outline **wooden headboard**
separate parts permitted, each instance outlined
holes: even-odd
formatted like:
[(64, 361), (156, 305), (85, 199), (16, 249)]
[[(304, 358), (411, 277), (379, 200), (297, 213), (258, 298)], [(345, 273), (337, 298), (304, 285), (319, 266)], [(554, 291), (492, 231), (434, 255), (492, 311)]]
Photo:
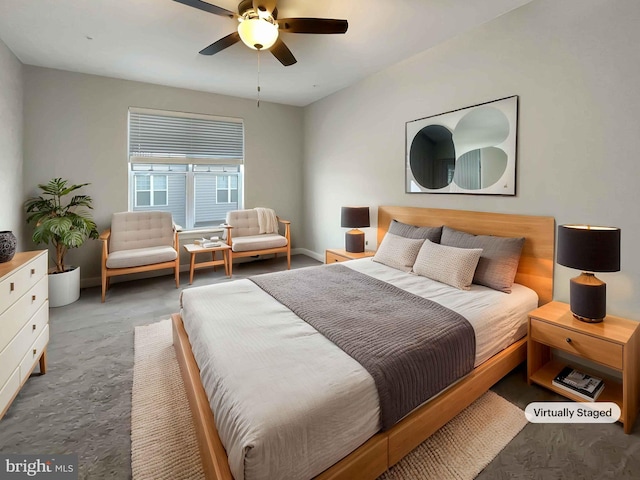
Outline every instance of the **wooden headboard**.
[(553, 294), (553, 280), (555, 229), (555, 221), (553, 217), (533, 216), (443, 209), (391, 206), (379, 206), (378, 211), (378, 225), (377, 240), (379, 245), (387, 230), (392, 219), (418, 226), (438, 226), (445, 225), (458, 230), (478, 235), (492, 235), (508, 237), (526, 237), (515, 281), (532, 289), (539, 295), (539, 305), (551, 302)]

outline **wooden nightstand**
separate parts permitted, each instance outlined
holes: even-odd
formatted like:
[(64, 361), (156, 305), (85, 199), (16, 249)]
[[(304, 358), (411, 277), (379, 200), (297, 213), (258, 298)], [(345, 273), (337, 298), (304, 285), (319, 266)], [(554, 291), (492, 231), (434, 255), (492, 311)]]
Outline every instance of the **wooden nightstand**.
[[(529, 313), (528, 357), (527, 368), (529, 384), (534, 383), (541, 385), (561, 395), (576, 401), (585, 401), (578, 397), (551, 384), (552, 380), (568, 362), (551, 358), (551, 348), (562, 350), (587, 361), (605, 366), (622, 374), (622, 382), (605, 378), (605, 387), (598, 399), (599, 402), (614, 402), (621, 408), (621, 419), (625, 433), (630, 433), (636, 418), (640, 404), (640, 367), (639, 363), (640, 343), (640, 323), (631, 320), (607, 315), (602, 323), (591, 324), (579, 321), (573, 317), (567, 304), (559, 302), (551, 302)], [(581, 365), (574, 365), (578, 369), (602, 378), (602, 373), (593, 372)]]
[(327, 249), (325, 253), (325, 263), (329, 263), (340, 262), (351, 260), (364, 258), (371, 257), (375, 255), (375, 251), (367, 251), (360, 253), (356, 253), (348, 252), (343, 249)]

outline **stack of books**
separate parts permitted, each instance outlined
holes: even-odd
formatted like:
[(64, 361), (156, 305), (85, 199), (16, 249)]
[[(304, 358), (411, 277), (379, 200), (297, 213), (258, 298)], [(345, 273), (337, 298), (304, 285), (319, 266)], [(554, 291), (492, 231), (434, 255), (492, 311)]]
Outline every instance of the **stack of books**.
[(203, 248), (207, 248), (218, 247), (222, 245), (220, 241), (219, 241), (216, 236), (216, 240), (210, 239), (212, 240), (204, 239), (206, 238), (200, 239), (195, 239), (194, 244)]
[(604, 388), (604, 380), (579, 371), (567, 366), (553, 379), (552, 384), (573, 394), (588, 401), (595, 401), (598, 397)]

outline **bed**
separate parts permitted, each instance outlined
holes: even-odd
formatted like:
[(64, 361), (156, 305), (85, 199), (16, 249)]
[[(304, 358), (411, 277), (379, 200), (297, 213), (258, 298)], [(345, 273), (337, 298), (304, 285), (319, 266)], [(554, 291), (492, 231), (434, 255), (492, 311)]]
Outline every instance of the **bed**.
[[(334, 428), (336, 440), (345, 438), (357, 447), (342, 459), (334, 458), (316, 478), (375, 478), (396, 462), (486, 391), (498, 380), (525, 359), (526, 345), (521, 326), (506, 327), (512, 333), (504, 335), (505, 344), (486, 349), (482, 339), (478, 340), (479, 347), (472, 371), (445, 390), (380, 432), (380, 425), (371, 420), (379, 415), (369, 398), (370, 388), (362, 378), (359, 384), (362, 391), (356, 389), (356, 409), (360, 411), (360, 430), (350, 431), (351, 426), (337, 418)], [(444, 225), (478, 235), (497, 235), (507, 237), (525, 236), (525, 240), (516, 276), (516, 283), (536, 292), (539, 305), (550, 301), (552, 294), (554, 223), (553, 218), (405, 207), (380, 207), (378, 213), (378, 244), (382, 242), (389, 224), (394, 219), (413, 225), (434, 226)], [(204, 347), (197, 342), (203, 334), (189, 324), (194, 339), (193, 349), (179, 313), (173, 316), (174, 342), (195, 421), (206, 478), (232, 480), (230, 465), (238, 465), (237, 453), (232, 447), (228, 457), (220, 438), (203, 384), (210, 384), (209, 369), (200, 352)], [(401, 288), (430, 289), (421, 283), (413, 286), (414, 279), (391, 272), (366, 260), (361, 262), (350, 262), (351, 269), (367, 275), (379, 276), (385, 282), (405, 282)], [(236, 286), (249, 291), (241, 295), (255, 294), (256, 287), (248, 281), (238, 282)], [(225, 413), (217, 419), (222, 423), (220, 433), (228, 441), (229, 435)], [(234, 296), (229, 283), (215, 291), (226, 296)], [(260, 309), (277, 310), (282, 308), (273, 299), (274, 304), (260, 304)], [(212, 304), (210, 308), (226, 310), (228, 304)], [(222, 331), (220, 343), (216, 348), (223, 349), (226, 331)], [(196, 360), (197, 356), (203, 366), (203, 382)], [(225, 362), (228, 354), (224, 352), (215, 362)], [(185, 317), (198, 318), (187, 307)], [(336, 369), (345, 370), (344, 364), (336, 363)], [(330, 352), (322, 356), (332, 359), (334, 355)], [(317, 344), (315, 336), (304, 334), (302, 338), (312, 337)], [(287, 405), (283, 403), (282, 410), (289, 413)], [(497, 294), (514, 299), (516, 295)], [(264, 302), (263, 297), (256, 296), (257, 302)], [(248, 325), (249, 331), (256, 331), (255, 326)], [(245, 321), (246, 312), (240, 316)], [(346, 418), (354, 414), (346, 412)], [(319, 460), (327, 462), (327, 457)], [(272, 341), (265, 337), (264, 342)]]

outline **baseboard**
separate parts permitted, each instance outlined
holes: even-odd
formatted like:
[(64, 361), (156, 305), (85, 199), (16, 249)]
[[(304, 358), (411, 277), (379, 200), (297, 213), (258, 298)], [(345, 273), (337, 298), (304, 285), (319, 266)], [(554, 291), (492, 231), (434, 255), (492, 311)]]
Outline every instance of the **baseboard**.
[[(170, 270), (165, 270), (154, 271), (142, 273), (118, 276), (111, 278), (111, 283), (116, 283), (145, 278), (149, 278), (161, 276), (171, 275)], [(306, 249), (300, 248), (294, 248), (290, 251), (292, 255), (297, 255), (302, 254), (324, 263), (324, 257), (321, 255)], [(80, 284), (81, 288), (88, 288), (101, 286), (101, 277), (91, 277), (81, 279)], [(189, 263), (181, 263), (180, 268), (180, 272), (189, 272)], [(239, 258), (233, 262), (241, 262), (252, 261), (252, 258)]]
[(307, 249), (301, 248), (296, 248), (291, 250), (293, 255), (295, 251), (296, 253), (297, 254), (302, 254), (314, 259), (318, 261), (323, 263), (325, 262), (325, 258), (324, 254), (317, 253), (313, 251)]

